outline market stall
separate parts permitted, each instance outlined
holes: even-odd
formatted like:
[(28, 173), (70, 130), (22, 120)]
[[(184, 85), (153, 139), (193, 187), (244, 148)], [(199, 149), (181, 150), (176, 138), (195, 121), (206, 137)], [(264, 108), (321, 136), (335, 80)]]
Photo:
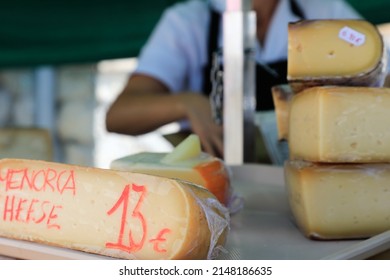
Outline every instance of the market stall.
[[(275, 112), (256, 114), (250, 105), (247, 112), (240, 109), (245, 101), (245, 96), (253, 94), (251, 86), (244, 83), (244, 76), (253, 75), (253, 65), (244, 62), (248, 59), (244, 54), (243, 47), (252, 47), (253, 39), (247, 37), (244, 23), (240, 30), (236, 30), (246, 41), (235, 49), (226, 49), (226, 73), (235, 79), (228, 80), (234, 83), (225, 85), (226, 98), (228, 102), (224, 112), (225, 116), (229, 117), (226, 122), (235, 124), (226, 128), (225, 133), (228, 139), (225, 149), (227, 157), (227, 163), (231, 171), (232, 187), (242, 205), (231, 217), (230, 229), (223, 252), (217, 257), (221, 259), (235, 259), (239, 260), (260, 259), (360, 259), (375, 258), (378, 254), (385, 253), (390, 247), (390, 240), (388, 232), (373, 237), (369, 239), (337, 240), (314, 240), (304, 236), (297, 225), (290, 207), (286, 190), (285, 171), (282, 165), (288, 156), (288, 147), (279, 143), (276, 128)], [(26, 241), (14, 239), (0, 238), (0, 259), (110, 259), (108, 257)], [(252, 147), (250, 140), (253, 135), (253, 127), (258, 128), (266, 136), (264, 140), (274, 165), (252, 164), (244, 163), (245, 148)], [(86, 60), (101, 58), (112, 58), (116, 56), (132, 56), (137, 54), (140, 43), (125, 55), (124, 49), (117, 52), (111, 48), (108, 52), (96, 54), (86, 57), (82, 52), (77, 54), (79, 58), (58, 54), (39, 60), (39, 64), (64, 63), (62, 59), (77, 60), (81, 57)], [(40, 105), (43, 109), (51, 99), (50, 88), (39, 88)], [(43, 74), (43, 83), (51, 88), (50, 78), (51, 74), (49, 68), (38, 68), (37, 76), (40, 80)], [(250, 20), (250, 16), (245, 18), (250, 11), (240, 8), (231, 16), (232, 20)], [(235, 75), (234, 71), (229, 73), (238, 64), (243, 75)], [(35, 64), (38, 56), (34, 53), (32, 61), (25, 57), (24, 62)], [(238, 91), (245, 94), (240, 95), (230, 99), (230, 94)], [(234, 54), (238, 50), (242, 54), (238, 57), (229, 56), (229, 50)], [(15, 62), (7, 60), (2, 65), (19, 65)], [(54, 123), (41, 124), (50, 128)], [(51, 119), (52, 117), (42, 116), (42, 119)], [(52, 107), (47, 111), (52, 113)], [(48, 112), (44, 109), (41, 113)], [(249, 154), (254, 151), (249, 150)]]

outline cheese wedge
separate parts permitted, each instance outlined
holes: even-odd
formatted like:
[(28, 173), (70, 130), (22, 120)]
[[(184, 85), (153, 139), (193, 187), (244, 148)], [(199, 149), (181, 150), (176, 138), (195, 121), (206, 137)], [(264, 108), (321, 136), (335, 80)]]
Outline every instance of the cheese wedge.
[(197, 158), (201, 153), (201, 146), (199, 137), (195, 134), (190, 134), (189, 136), (176, 146), (174, 150), (172, 152), (168, 153), (164, 156), (161, 161), (167, 164), (173, 164), (178, 163), (195, 158)]
[(287, 83), (282, 85), (277, 85), (272, 87), (271, 89), (275, 110), (276, 120), (278, 135), (278, 140), (280, 141), (288, 139), (288, 127), (289, 109), (290, 101), (294, 93), (291, 88)]
[(210, 192), (203, 188), (182, 181), (148, 175), (41, 161), (14, 159), (2, 159), (0, 163), (0, 236), (9, 238), (26, 240), (124, 259), (203, 259), (214, 258), (224, 244), (229, 224), (229, 213)]
[(298, 92), (309, 86), (336, 85), (379, 87), (383, 85), (386, 75), (387, 58), (384, 44), (381, 35), (376, 27), (367, 21), (361, 20), (308, 20), (290, 23), (288, 27), (288, 71), (287, 78), (294, 91)]
[(349, 239), (370, 237), (390, 229), (390, 164), (317, 164), (300, 161), (286, 161), (285, 166), (285, 180), (291, 209), (298, 226), (306, 236), (315, 239)]
[(294, 96), (291, 102), (289, 124), (289, 150), (291, 159), (299, 159), (316, 162), (353, 162), (357, 163), (372, 162), (390, 162), (390, 131), (388, 121), (390, 117), (390, 88), (338, 87), (314, 87), (305, 90)]
[(0, 158), (18, 158), (53, 161), (53, 150), (53, 143), (51, 135), (47, 129), (37, 128), (16, 128), (0, 128)]
[(162, 153), (144, 152), (119, 158), (111, 162), (110, 167), (112, 169), (162, 176), (172, 178), (177, 178), (183, 180), (188, 181), (206, 188), (215, 195), (222, 204), (228, 205), (231, 195), (230, 178), (228, 170), (223, 161), (219, 159), (201, 151), (199, 137), (195, 135), (190, 135), (170, 153)]

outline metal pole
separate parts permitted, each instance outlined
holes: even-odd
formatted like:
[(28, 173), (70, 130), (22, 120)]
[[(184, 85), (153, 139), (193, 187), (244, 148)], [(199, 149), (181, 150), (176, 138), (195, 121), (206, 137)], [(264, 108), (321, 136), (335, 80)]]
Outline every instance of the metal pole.
[(255, 66), (254, 53), (256, 38), (256, 15), (251, 9), (251, 0), (227, 0), (227, 8), (223, 18), (223, 22), (224, 42), (223, 46), (224, 68), (224, 107), (223, 111), (224, 123), (224, 153), (226, 163), (232, 165), (240, 165), (244, 162), (255, 162), (255, 109), (256, 105), (255, 92)]
[(53, 143), (54, 156), (53, 161), (61, 161), (59, 150), (59, 146), (56, 135), (56, 123), (55, 102), (56, 98), (55, 87), (55, 72), (53, 67), (49, 66), (41, 66), (36, 68), (34, 73), (35, 79), (35, 106), (36, 104), (35, 122), (37, 127), (48, 129), (52, 137)]

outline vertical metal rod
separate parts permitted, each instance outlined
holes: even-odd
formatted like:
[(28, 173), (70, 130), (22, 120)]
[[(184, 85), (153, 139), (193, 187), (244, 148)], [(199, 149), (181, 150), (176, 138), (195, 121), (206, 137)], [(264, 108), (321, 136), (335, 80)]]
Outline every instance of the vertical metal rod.
[(256, 67), (255, 56), (256, 34), (256, 15), (254, 11), (249, 11), (244, 14), (244, 69), (243, 73), (244, 79), (244, 99), (243, 103), (244, 119), (244, 162), (256, 162), (255, 136), (255, 129), (256, 131), (255, 123), (256, 101)]
[(223, 18), (223, 36), (224, 40), (223, 45), (224, 69), (224, 115), (224, 153), (226, 163), (232, 165), (240, 165), (244, 162), (253, 162), (255, 157), (254, 133), (255, 95), (255, 74), (254, 51), (256, 31), (256, 17), (253, 11), (250, 11), (251, 5), (251, 0), (227, 0), (227, 8)]
[(56, 129), (55, 102), (56, 98), (55, 89), (55, 72), (53, 67), (47, 66), (41, 66), (36, 68), (34, 73), (35, 91), (35, 123), (37, 127), (48, 129), (52, 137), (53, 142), (54, 156), (54, 161), (60, 161), (58, 143), (56, 135)]
[(243, 162), (243, 145), (244, 141), (243, 136), (243, 74), (243, 63), (244, 59), (242, 34), (243, 26), (243, 15), (241, 11), (233, 11), (227, 10), (224, 15), (223, 19), (224, 35), (223, 49), (224, 65), (224, 96), (223, 100), (224, 104), (223, 114), (224, 132), (224, 159), (227, 164), (232, 165), (241, 165)]

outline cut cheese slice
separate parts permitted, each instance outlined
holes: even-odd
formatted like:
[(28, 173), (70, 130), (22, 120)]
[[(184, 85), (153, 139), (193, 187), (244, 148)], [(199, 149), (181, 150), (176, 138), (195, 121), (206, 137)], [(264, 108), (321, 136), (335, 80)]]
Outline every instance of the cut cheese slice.
[(296, 93), (309, 86), (336, 85), (379, 87), (383, 85), (386, 75), (386, 68), (387, 60), (385, 48), (381, 35), (376, 27), (367, 21), (361, 20), (308, 20), (290, 23), (288, 27), (288, 71), (287, 78)]
[(168, 155), (165, 153), (144, 152), (116, 159), (111, 163), (110, 168), (118, 170), (149, 174), (171, 178), (177, 178), (183, 180), (188, 181), (206, 188), (216, 196), (219, 201), (225, 205), (228, 205), (230, 194), (230, 177), (227, 169), (222, 160), (211, 156), (205, 153), (200, 153), (197, 157), (171, 163), (167, 163), (162, 160)]
[(174, 150), (164, 156), (161, 161), (167, 164), (171, 164), (178, 163), (195, 158), (199, 157), (201, 153), (201, 149), (200, 138), (195, 134), (191, 134), (177, 146), (176, 146)]
[(278, 132), (278, 139), (279, 141), (288, 139), (288, 127), (289, 109), (290, 101), (294, 93), (291, 88), (287, 83), (282, 85), (277, 85), (272, 87), (272, 95), (274, 103), (276, 119), (277, 128)]
[(148, 175), (40, 161), (12, 159), (2, 159), (0, 163), (0, 236), (37, 242), (124, 259), (202, 259), (213, 258), (224, 243), (229, 223), (229, 214), (226, 208), (220, 204), (210, 192), (205, 189), (182, 181)]
[(286, 161), (285, 166), (285, 179), (291, 208), (296, 221), (303, 234), (314, 239), (349, 239), (370, 237), (390, 229), (390, 176), (390, 164), (317, 164), (300, 161)]
[(388, 122), (390, 118), (390, 88), (340, 87), (314, 87), (305, 90), (294, 96), (291, 102), (289, 124), (289, 150), (291, 159), (299, 159), (316, 162), (390, 162), (390, 132)]
[(195, 134), (190, 134), (187, 138), (182, 141), (171, 153), (157, 153), (145, 152), (132, 155), (117, 159), (111, 163), (110, 168), (119, 170), (136, 172), (161, 176), (172, 178), (177, 178), (188, 181), (206, 188), (214, 194), (221, 203), (228, 205), (231, 197), (230, 178), (228, 171), (223, 161), (219, 159), (201, 151), (201, 146), (199, 137)]

